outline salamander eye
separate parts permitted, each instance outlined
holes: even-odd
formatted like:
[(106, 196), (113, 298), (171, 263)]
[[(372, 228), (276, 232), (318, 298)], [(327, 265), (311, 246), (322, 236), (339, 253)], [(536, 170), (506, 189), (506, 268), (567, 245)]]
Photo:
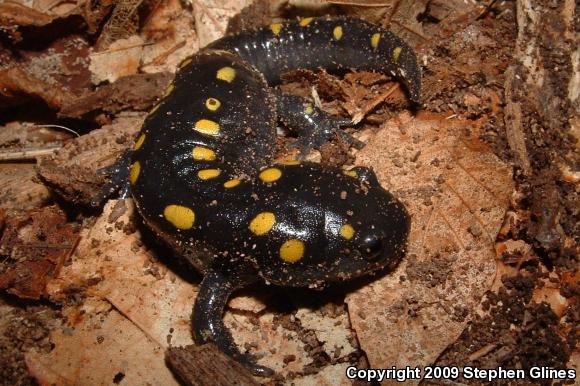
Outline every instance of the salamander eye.
[(384, 248), (383, 242), (381, 238), (376, 235), (367, 235), (361, 240), (360, 250), (364, 258), (368, 260), (372, 260), (376, 258), (380, 255)]

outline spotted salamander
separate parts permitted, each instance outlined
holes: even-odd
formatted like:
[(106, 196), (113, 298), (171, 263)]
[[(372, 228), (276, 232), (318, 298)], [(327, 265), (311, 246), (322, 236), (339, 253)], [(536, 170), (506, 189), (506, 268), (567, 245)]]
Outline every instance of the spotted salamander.
[(351, 69), (380, 71), (397, 77), (405, 86), (411, 100), (420, 101), (420, 72), (414, 52), (400, 39), (388, 31), (359, 19), (325, 17), (280, 23), (222, 38), (183, 62), (162, 100), (149, 114), (133, 147), (128, 174), (133, 198), (146, 224), (205, 275), (192, 314), (193, 335), (196, 343), (215, 342), (220, 349), (245, 365), (257, 375), (271, 375), (271, 370), (256, 364), (252, 357), (238, 350), (222, 319), (225, 304), (233, 291), (260, 278), (275, 285), (318, 287), (330, 282), (350, 279), (396, 264), (404, 254), (410, 221), (405, 207), (380, 185), (371, 169), (362, 167), (346, 170), (298, 160), (272, 164), (276, 141), (276, 123), (280, 120), (298, 133), (302, 150), (321, 143), (351, 121), (329, 115), (302, 99), (282, 93), (273, 87), (280, 79), (280, 75), (291, 70), (323, 68), (332, 71)]

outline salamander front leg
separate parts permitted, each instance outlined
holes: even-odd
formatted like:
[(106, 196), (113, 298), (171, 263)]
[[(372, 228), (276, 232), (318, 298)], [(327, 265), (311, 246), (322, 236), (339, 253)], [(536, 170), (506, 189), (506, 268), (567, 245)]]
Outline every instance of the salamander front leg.
[(205, 276), (202, 282), (194, 307), (192, 317), (193, 336), (196, 343), (201, 344), (212, 342), (216, 344), (220, 350), (244, 365), (255, 375), (260, 376), (270, 376), (275, 373), (272, 369), (257, 364), (255, 358), (249, 354), (242, 354), (235, 344), (231, 334), (223, 322), (223, 312), (228, 299), (233, 291), (255, 280), (243, 279), (238, 276), (212, 269), (210, 269)]
[(91, 206), (96, 207), (102, 207), (109, 197), (110, 198), (115, 192), (119, 192), (119, 198), (125, 198), (128, 196), (130, 188), (129, 175), (131, 151), (126, 151), (115, 163), (110, 166), (96, 170), (99, 175), (109, 175), (110, 179), (92, 199), (91, 202)]

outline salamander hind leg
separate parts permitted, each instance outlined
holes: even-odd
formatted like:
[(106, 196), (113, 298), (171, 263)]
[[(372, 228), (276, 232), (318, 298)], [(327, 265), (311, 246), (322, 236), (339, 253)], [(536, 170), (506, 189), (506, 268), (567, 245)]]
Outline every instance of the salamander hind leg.
[(362, 143), (340, 129), (340, 128), (354, 125), (350, 119), (331, 115), (321, 110), (312, 103), (300, 97), (284, 93), (280, 91), (275, 92), (277, 103), (277, 114), (281, 122), (300, 137), (295, 143), (290, 146), (298, 149), (303, 157), (312, 149), (320, 146), (329, 141), (334, 133), (351, 145), (358, 148), (362, 147)]
[(193, 335), (196, 343), (201, 344), (212, 342), (216, 344), (220, 350), (244, 365), (256, 376), (271, 376), (275, 372), (271, 369), (257, 364), (253, 355), (241, 353), (235, 344), (230, 332), (223, 322), (223, 314), (225, 306), (232, 292), (246, 284), (252, 283), (255, 279), (241, 276), (237, 274), (211, 268), (204, 277), (193, 309), (192, 320)]

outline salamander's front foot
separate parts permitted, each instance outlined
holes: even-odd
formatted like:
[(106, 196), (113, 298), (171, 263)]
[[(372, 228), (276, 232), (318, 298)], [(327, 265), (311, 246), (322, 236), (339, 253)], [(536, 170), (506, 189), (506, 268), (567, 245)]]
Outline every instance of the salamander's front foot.
[(275, 374), (272, 369), (257, 364), (255, 357), (250, 354), (245, 354), (241, 353), (235, 344), (230, 332), (225, 325), (223, 321), (223, 314), (225, 306), (229, 297), (234, 290), (253, 280), (248, 280), (236, 275), (230, 275), (216, 270), (211, 269), (206, 274), (203, 280), (193, 309), (192, 320), (193, 336), (196, 343), (201, 344), (211, 342), (215, 343), (220, 350), (242, 364), (251, 371), (253, 375), (266, 377)]
[(104, 204), (114, 193), (119, 192), (119, 198), (125, 198), (128, 196), (130, 188), (129, 177), (129, 169), (131, 153), (130, 151), (126, 151), (115, 163), (110, 166), (99, 169), (97, 173), (101, 175), (107, 175), (110, 177), (109, 181), (105, 183), (101, 189), (91, 200), (91, 206), (96, 207), (102, 207)]

